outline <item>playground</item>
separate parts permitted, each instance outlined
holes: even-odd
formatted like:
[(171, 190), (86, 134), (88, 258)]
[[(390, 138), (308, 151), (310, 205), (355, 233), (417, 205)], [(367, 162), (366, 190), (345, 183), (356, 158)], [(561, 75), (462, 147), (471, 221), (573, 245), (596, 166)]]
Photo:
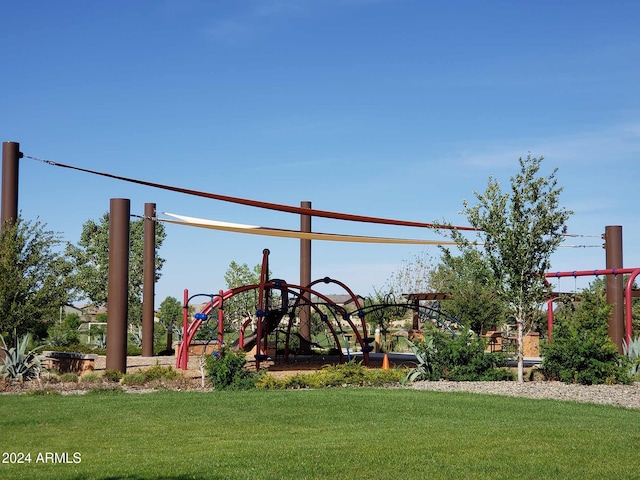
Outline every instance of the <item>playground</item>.
[[(310, 229), (312, 216), (387, 225), (474, 231), (472, 227), (446, 225), (363, 216), (312, 209), (309, 201), (297, 207), (225, 196), (154, 183), (25, 156), (55, 167), (68, 168), (121, 181), (234, 203), (301, 215), (301, 230), (285, 230), (226, 223), (167, 213), (170, 218), (158, 218), (154, 204), (145, 203), (145, 230), (144, 241), (145, 275), (142, 299), (154, 299), (155, 224), (159, 222), (247, 234), (296, 238), (300, 240), (300, 282), (292, 283), (280, 278), (270, 278), (269, 249), (263, 249), (259, 282), (213, 293), (192, 293), (184, 289), (181, 341), (176, 345), (176, 368), (188, 370), (190, 356), (219, 352), (224, 345), (247, 353), (256, 371), (267, 365), (299, 363), (313, 355), (343, 363), (350, 361), (357, 355), (366, 366), (373, 366), (371, 354), (391, 350), (387, 332), (380, 332), (367, 323), (367, 318), (381, 311), (392, 310), (397, 318), (410, 318), (411, 325), (403, 335), (396, 335), (395, 344), (422, 338), (424, 326), (435, 327), (455, 336), (466, 327), (455, 318), (441, 311), (438, 299), (448, 293), (407, 292), (402, 300), (366, 304), (342, 281), (328, 277), (311, 280), (311, 240), (328, 240), (342, 242), (442, 245), (456, 242), (380, 237), (367, 237), (314, 232)], [(109, 229), (109, 290), (106, 368), (126, 372), (128, 256), (129, 241), (130, 201), (124, 198), (112, 198), (110, 202)], [(607, 299), (614, 307), (609, 326), (609, 335), (620, 351), (624, 342), (632, 339), (632, 299), (638, 292), (633, 290), (633, 282), (640, 273), (639, 268), (624, 268), (622, 264), (622, 226), (606, 227), (605, 242), (607, 268), (566, 272), (546, 272), (545, 277), (554, 278), (604, 275), (607, 279)], [(2, 223), (17, 217), (18, 160), (24, 156), (15, 142), (4, 142), (3, 149)], [(229, 330), (224, 307), (238, 295), (252, 294), (254, 311), (240, 326), (237, 338), (229, 339), (224, 336)], [(153, 302), (143, 301), (142, 324), (142, 356), (152, 356), (153, 320)], [(349, 301), (340, 304), (317, 289), (324, 285), (331, 285), (345, 294)], [(562, 297), (560, 291), (548, 300), (548, 342), (553, 338), (553, 302)], [(492, 337), (491, 348), (506, 348), (508, 336), (498, 341)], [(203, 306), (192, 315), (191, 308), (197, 298)], [(626, 285), (621, 284), (624, 274), (630, 275)]]

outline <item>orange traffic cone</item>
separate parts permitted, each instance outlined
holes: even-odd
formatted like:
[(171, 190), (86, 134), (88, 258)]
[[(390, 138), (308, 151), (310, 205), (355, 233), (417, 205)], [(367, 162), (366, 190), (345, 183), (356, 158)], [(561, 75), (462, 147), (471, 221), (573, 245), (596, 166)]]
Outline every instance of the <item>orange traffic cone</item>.
[(390, 368), (389, 363), (388, 355), (385, 353), (383, 358), (382, 367), (383, 370), (387, 370)]

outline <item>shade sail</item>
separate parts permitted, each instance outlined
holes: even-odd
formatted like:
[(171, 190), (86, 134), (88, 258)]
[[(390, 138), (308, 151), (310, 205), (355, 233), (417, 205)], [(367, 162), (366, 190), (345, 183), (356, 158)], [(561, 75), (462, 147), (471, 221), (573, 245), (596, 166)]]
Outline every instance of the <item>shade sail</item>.
[(282, 229), (204, 219), (166, 212), (162, 213), (173, 218), (169, 219), (158, 218), (157, 220), (169, 223), (237, 233), (300, 239), (345, 242), (393, 244), (438, 245), (455, 245), (456, 243), (452, 241), (417, 239), (395, 238), (367, 236), (314, 232), (306, 232), (294, 230)]

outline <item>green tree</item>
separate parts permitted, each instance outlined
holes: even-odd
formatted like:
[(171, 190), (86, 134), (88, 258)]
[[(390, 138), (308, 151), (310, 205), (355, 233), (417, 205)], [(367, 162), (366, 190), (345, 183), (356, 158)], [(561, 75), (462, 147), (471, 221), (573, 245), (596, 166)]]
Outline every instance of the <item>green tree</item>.
[(183, 306), (179, 300), (172, 296), (168, 296), (161, 303), (157, 314), (159, 319), (165, 326), (167, 330), (167, 340), (166, 349), (169, 350), (172, 348), (173, 338), (173, 332), (176, 327), (180, 326), (183, 318)]
[(408, 260), (404, 260), (392, 274), (386, 283), (388, 287), (388, 292), (397, 297), (403, 294), (412, 293), (423, 293), (431, 290), (429, 279), (434, 267), (434, 262), (427, 252), (423, 251), (414, 255)]
[[(84, 223), (80, 239), (77, 245), (68, 244), (67, 249), (67, 254), (74, 264), (73, 280), (75, 288), (95, 306), (106, 306), (108, 298), (109, 229), (109, 214), (107, 211), (98, 222), (90, 220)], [(141, 324), (143, 277), (144, 236), (144, 219), (139, 219), (130, 222), (130, 233), (128, 311), (129, 322), (137, 325)], [(156, 232), (155, 247), (156, 251), (155, 280), (159, 280), (161, 270), (165, 260), (158, 256), (158, 252), (166, 236), (163, 223), (156, 223)]]
[[(251, 290), (236, 295), (225, 301), (224, 304), (225, 328), (229, 328), (232, 331), (237, 331), (246, 318), (254, 318), (257, 308), (257, 290)], [(231, 289), (247, 285), (258, 284), (260, 281), (261, 265), (258, 264), (251, 268), (245, 263), (241, 265), (234, 261), (231, 261), (227, 270), (224, 275), (224, 279), (228, 288)]]
[(473, 249), (467, 249), (459, 256), (453, 256), (449, 249), (443, 248), (441, 263), (430, 273), (429, 284), (437, 291), (451, 294), (451, 299), (443, 300), (441, 304), (444, 311), (458, 320), (468, 328), (480, 335), (491, 329), (504, 323), (507, 311), (506, 305), (497, 293), (497, 283), (486, 257), (480, 251)]
[(568, 383), (594, 384), (605, 383), (627, 383), (631, 380), (628, 374), (628, 366), (624, 363), (625, 357), (619, 355), (616, 347), (608, 336), (608, 319), (613, 307), (607, 304), (602, 284), (596, 282), (580, 293), (578, 305), (568, 304), (558, 312), (554, 323), (553, 340), (550, 346), (542, 345), (543, 355), (542, 371), (547, 379), (558, 380)]
[(58, 318), (60, 306), (71, 302), (71, 286), (69, 282), (69, 275), (73, 267), (58, 250), (62, 243), (59, 234), (46, 230), (46, 225), (39, 221), (31, 222), (19, 218), (15, 223), (5, 225), (0, 234), (0, 334), (7, 338), (15, 338), (14, 332), (19, 336), (33, 331), (47, 321)]
[[(523, 338), (535, 316), (536, 309), (543, 301), (550, 289), (542, 273), (550, 269), (550, 256), (560, 244), (567, 229), (566, 223), (572, 212), (560, 206), (559, 199), (562, 188), (557, 186), (556, 169), (548, 176), (538, 176), (543, 157), (529, 157), (525, 159), (519, 158), (520, 172), (511, 178), (510, 192), (503, 193), (498, 181), (490, 176), (486, 191), (482, 193), (474, 192), (479, 203), (472, 207), (464, 200), (464, 211), (470, 224), (479, 230), (479, 235), (494, 276), (497, 280), (498, 293), (509, 307), (511, 316), (516, 323), (517, 337), (518, 382), (523, 382)], [(451, 235), (463, 252), (476, 247), (454, 229)]]

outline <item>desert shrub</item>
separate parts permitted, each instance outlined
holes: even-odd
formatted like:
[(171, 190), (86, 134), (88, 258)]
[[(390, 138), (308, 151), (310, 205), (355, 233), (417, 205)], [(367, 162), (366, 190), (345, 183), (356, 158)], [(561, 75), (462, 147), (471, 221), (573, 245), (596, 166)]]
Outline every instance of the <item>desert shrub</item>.
[(416, 356), (418, 363), (416, 367), (410, 370), (406, 378), (408, 381), (421, 380), (437, 380), (444, 379), (454, 381), (479, 381), (510, 380), (514, 379), (513, 373), (505, 368), (507, 359), (502, 352), (485, 352), (486, 345), (483, 339), (469, 331), (465, 331), (454, 337), (439, 332), (435, 332), (425, 337), (424, 341), (416, 344), (410, 344)]
[(611, 309), (602, 293), (585, 290), (580, 303), (573, 312), (555, 321), (551, 345), (541, 345), (543, 360), (541, 370), (547, 380), (557, 380), (567, 383), (592, 384), (629, 383), (631, 379), (628, 374), (629, 364), (627, 357), (619, 355), (616, 347), (608, 336), (608, 319)]
[(260, 374), (245, 369), (246, 361), (246, 355), (242, 352), (233, 352), (226, 346), (216, 355), (207, 355), (205, 362), (205, 369), (209, 380), (215, 389), (243, 390), (250, 389), (255, 387)]
[(80, 382), (83, 383), (101, 383), (102, 381), (102, 375), (101, 375), (97, 372), (88, 372), (80, 376)]
[(107, 369), (109, 370), (105, 370), (104, 374), (104, 378), (111, 382), (119, 382), (123, 377), (123, 373), (117, 370)]
[(76, 373), (72, 372), (66, 372), (68, 373), (64, 373), (60, 374), (59, 379), (61, 383), (77, 383), (79, 379), (78, 375)]
[(172, 380), (177, 378), (181, 376), (181, 373), (175, 370), (170, 366), (162, 366), (157, 363), (153, 366), (143, 372), (147, 380), (148, 381), (159, 380), (163, 379)]
[(393, 369), (385, 370), (368, 368), (359, 362), (350, 362), (340, 365), (329, 365), (314, 373), (298, 374), (281, 379), (276, 379), (267, 374), (256, 383), (256, 388), (267, 389), (298, 389), (355, 386), (355, 387), (366, 386), (370, 387), (399, 384), (406, 375), (406, 369)]
[(145, 372), (135, 372), (129, 373), (124, 374), (121, 382), (123, 385), (136, 386), (143, 385), (148, 381), (144, 373)]
[(631, 378), (635, 380), (640, 380), (640, 335), (635, 338), (631, 340), (628, 345), (626, 341), (623, 344), (624, 349), (624, 353), (627, 357), (629, 364), (629, 371), (628, 373)]
[(30, 334), (26, 334), (16, 340), (17, 347), (8, 347), (5, 342), (4, 337), (0, 336), (1, 343), (0, 348), (4, 355), (0, 357), (0, 375), (9, 381), (23, 381), (37, 378), (41, 371), (41, 367), (40, 362), (35, 350), (27, 351), (28, 346), (31, 340)]

